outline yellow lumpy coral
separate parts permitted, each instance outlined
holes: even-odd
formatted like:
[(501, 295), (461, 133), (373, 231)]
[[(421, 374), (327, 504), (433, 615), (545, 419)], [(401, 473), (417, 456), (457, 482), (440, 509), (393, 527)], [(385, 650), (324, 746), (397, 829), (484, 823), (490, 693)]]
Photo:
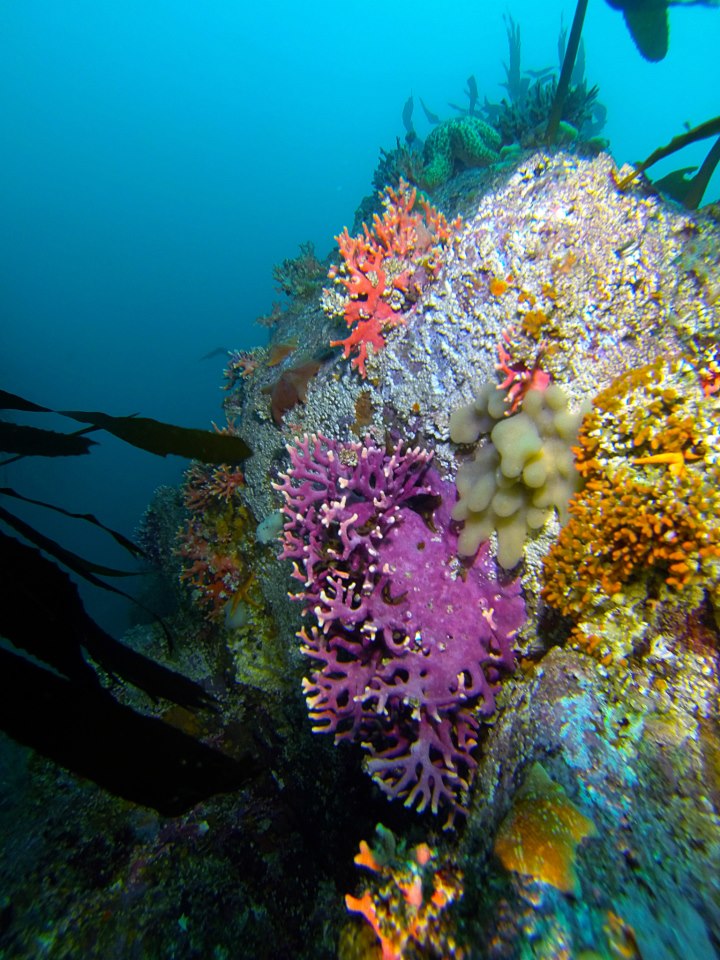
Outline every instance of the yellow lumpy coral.
[(450, 420), (450, 436), (454, 442), (467, 444), (475, 441), (483, 434), (489, 434), (489, 442), (479, 447), (474, 459), (460, 466), (456, 480), (459, 499), (453, 511), (453, 518), (464, 522), (458, 545), (460, 555), (470, 556), (496, 531), (498, 539), (497, 561), (505, 568), (512, 568), (522, 559), (525, 541), (529, 535), (541, 529), (555, 509), (564, 523), (569, 498), (579, 488), (580, 478), (574, 466), (572, 449), (583, 414), (569, 411), (567, 396), (559, 386), (551, 385), (543, 390), (531, 390), (525, 395), (519, 412), (507, 417), (506, 394), (490, 382), (481, 386), (474, 403), (454, 411)]
[(597, 832), (594, 823), (582, 814), (567, 796), (563, 788), (552, 780), (540, 763), (535, 763), (531, 768), (509, 813), (501, 825), (495, 842), (494, 851), (507, 870), (530, 877), (534, 880), (549, 884), (563, 892), (579, 893), (579, 883), (575, 867), (577, 847), (584, 838), (594, 836)]
[(643, 581), (658, 598), (678, 602), (682, 594), (690, 606), (696, 606), (706, 588), (717, 598), (720, 563), (720, 466), (717, 453), (720, 430), (720, 402), (715, 398), (704, 395), (695, 370), (681, 359), (663, 360), (626, 373), (595, 398), (593, 410), (581, 425), (576, 467), (587, 483), (570, 504), (571, 517), (545, 561), (543, 597), (550, 605), (574, 619), (591, 616), (608, 598), (617, 596), (630, 582)]

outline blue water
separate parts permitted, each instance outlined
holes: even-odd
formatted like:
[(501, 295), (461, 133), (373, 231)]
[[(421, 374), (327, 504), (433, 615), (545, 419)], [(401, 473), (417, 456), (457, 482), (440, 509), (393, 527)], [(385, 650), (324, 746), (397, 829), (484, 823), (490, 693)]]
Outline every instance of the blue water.
[[(133, 412), (204, 428), (220, 415), (222, 358), (199, 360), (215, 347), (246, 348), (265, 341), (267, 333), (253, 321), (276, 301), (271, 266), (297, 254), (299, 244), (309, 238), (323, 257), (370, 187), (380, 147), (391, 148), (402, 134), (401, 110), (409, 94), (415, 94), (417, 133), (425, 135), (418, 98), (443, 117), (452, 115), (447, 101), (462, 102), (465, 79), (475, 73), (481, 97), (500, 100), (507, 45), (503, 13), (510, 12), (522, 28), (523, 68), (555, 66), (561, 12), (570, 24), (575, 3), (533, 0), (508, 4), (393, 2), (383, 14), (378, 5), (273, 2), (254, 9), (238, 2), (161, 0), (24, 0), (0, 7), (0, 292), (0, 378), (4, 387), (51, 406)], [(718, 114), (720, 11), (694, 7), (671, 10), (671, 52), (661, 64), (648, 64), (637, 54), (620, 15), (601, 0), (591, 0), (584, 32), (588, 75), (608, 109), (607, 137), (618, 160), (639, 160), (683, 129)], [(155, 486), (178, 479), (184, 463), (173, 458), (165, 463), (103, 438), (103, 446), (81, 462), (36, 462), (0, 471), (0, 481), (77, 509), (92, 510), (111, 524), (131, 533)], [(73, 530), (64, 535), (101, 559), (121, 561), (90, 535)], [(707, 142), (656, 168), (655, 175), (702, 161)], [(44, 528), (59, 536), (65, 527), (43, 516)], [(717, 174), (705, 200), (720, 196)]]

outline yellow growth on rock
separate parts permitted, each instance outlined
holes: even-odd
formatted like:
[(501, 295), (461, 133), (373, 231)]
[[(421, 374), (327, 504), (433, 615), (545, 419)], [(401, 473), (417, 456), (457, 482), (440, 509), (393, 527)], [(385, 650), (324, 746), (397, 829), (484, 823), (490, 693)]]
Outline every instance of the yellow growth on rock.
[(563, 892), (579, 894), (579, 883), (575, 867), (577, 847), (584, 838), (596, 835), (597, 831), (593, 822), (582, 814), (567, 796), (563, 788), (552, 780), (540, 763), (535, 763), (530, 769), (510, 811), (501, 825), (495, 842), (494, 851), (506, 869), (550, 885)]
[(717, 598), (720, 551), (720, 404), (716, 398), (705, 396), (694, 369), (683, 360), (662, 360), (622, 375), (595, 399), (592, 412), (583, 420), (576, 452), (576, 467), (587, 483), (569, 504), (570, 519), (544, 561), (544, 598), (551, 606), (573, 619), (588, 618), (599, 604), (620, 594), (628, 583), (643, 579), (661, 599), (671, 599), (689, 588), (696, 588), (695, 605), (701, 600), (704, 588)]

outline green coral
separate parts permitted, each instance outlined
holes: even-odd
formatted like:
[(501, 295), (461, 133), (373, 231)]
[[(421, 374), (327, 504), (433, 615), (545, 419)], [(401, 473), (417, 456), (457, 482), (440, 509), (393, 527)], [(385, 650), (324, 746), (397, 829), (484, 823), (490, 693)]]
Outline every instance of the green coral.
[(501, 139), (496, 130), (485, 122), (474, 116), (466, 116), (445, 121), (434, 128), (426, 140), (423, 153), (425, 164), (422, 174), (422, 186), (432, 190), (452, 177), (457, 161), (468, 167), (485, 166), (498, 161)]

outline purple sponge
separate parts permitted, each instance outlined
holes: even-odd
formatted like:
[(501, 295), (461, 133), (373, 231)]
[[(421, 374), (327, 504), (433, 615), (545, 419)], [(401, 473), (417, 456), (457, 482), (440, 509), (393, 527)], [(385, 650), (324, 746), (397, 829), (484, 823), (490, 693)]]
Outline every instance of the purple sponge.
[(289, 449), (291, 466), (276, 487), (284, 495), (286, 519), (281, 557), (293, 560), (293, 576), (304, 584), (298, 596), (318, 624), (300, 632), (302, 651), (317, 663), (304, 688), (315, 731), (335, 733), (335, 740), (358, 739), (371, 754), (365, 766), (387, 794), (421, 810), (448, 806), (450, 823), (477, 763), (472, 756), (480, 717), (494, 712), (497, 682), (514, 667), (513, 639), (526, 617), (518, 580), (499, 580), (485, 544), (473, 559), (460, 562), (457, 556), (457, 532), (449, 516), (455, 497), (454, 485), (444, 482), (430, 463), (433, 454), (399, 444), (390, 452), (370, 441), (345, 443), (308, 436)]

